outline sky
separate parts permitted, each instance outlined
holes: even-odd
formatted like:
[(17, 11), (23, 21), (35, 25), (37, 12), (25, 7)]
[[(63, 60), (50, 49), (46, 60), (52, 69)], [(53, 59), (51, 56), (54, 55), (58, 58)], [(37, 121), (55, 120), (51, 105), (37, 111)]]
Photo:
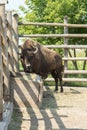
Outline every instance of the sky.
[(8, 4), (6, 4), (6, 10), (16, 10), (20, 13), (21, 13), (18, 8), (19, 8), (20, 5), (24, 6), (24, 1), (26, 0), (8, 0)]

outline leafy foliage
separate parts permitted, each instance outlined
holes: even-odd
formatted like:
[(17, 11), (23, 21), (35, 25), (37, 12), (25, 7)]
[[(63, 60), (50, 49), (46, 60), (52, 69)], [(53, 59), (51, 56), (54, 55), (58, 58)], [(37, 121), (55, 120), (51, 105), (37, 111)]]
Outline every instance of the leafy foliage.
[[(20, 9), (24, 14), (24, 16), (20, 18), (20, 20), (32, 22), (56, 22), (63, 23), (64, 17), (64, 16), (68, 16), (68, 22), (72, 24), (72, 23), (79, 24), (83, 24), (87, 23), (87, 0), (68, 0), (70, 1), (64, 0), (41, 0), (27, 0), (25, 1), (26, 7), (21, 6)], [(44, 27), (32, 26), (26, 27), (28, 26), (20, 26), (19, 31), (22, 34), (55, 34), (59, 33), (60, 35), (64, 31), (62, 27), (53, 27), (48, 26)], [(63, 39), (59, 38), (46, 38), (48, 39), (42, 38), (37, 38), (37, 41), (41, 42), (43, 44), (63, 44)], [(70, 38), (69, 40), (69, 44), (87, 44), (87, 39), (74, 38)], [(85, 28), (69, 28), (69, 33), (76, 33), (80, 34), (83, 33), (87, 33), (87, 29)]]

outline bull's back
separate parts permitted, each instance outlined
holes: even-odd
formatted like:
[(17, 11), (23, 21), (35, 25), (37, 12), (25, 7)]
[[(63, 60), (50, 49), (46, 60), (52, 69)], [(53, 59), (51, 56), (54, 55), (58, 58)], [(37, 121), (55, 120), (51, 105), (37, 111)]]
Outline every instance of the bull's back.
[(41, 56), (42, 66), (45, 67), (46, 72), (48, 70), (49, 71), (55, 69), (60, 69), (62, 63), (62, 59), (60, 55), (56, 52), (52, 50), (42, 46), (41, 48), (42, 58)]

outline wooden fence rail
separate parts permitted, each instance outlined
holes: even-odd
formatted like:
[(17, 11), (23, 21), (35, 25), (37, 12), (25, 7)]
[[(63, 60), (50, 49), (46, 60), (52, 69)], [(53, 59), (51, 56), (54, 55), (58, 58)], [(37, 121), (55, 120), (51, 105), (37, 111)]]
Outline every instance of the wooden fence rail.
[(65, 38), (87, 38), (87, 34), (31, 34), (27, 35), (19, 35), (20, 38), (24, 38), (22, 37), (27, 38), (32, 37), (30, 38), (43, 37), (48, 38), (53, 37), (60, 38), (58, 37)]
[(47, 47), (53, 49), (57, 48), (60, 49), (60, 48), (63, 49), (87, 49), (87, 45), (44, 45)]
[[(0, 120), (2, 120), (2, 116), (3, 108), (3, 99), (2, 101), (3, 97), (3, 89), (2, 84), (3, 86), (2, 77), (2, 71), (3, 73), (2, 66), (2, 53), (1, 40), (1, 34), (0, 36)], [(0, 31), (1, 33), (1, 29), (2, 21), (0, 17), (0, 19)]]
[(59, 26), (63, 27), (76, 28), (87, 28), (87, 24), (73, 24), (65, 23), (67, 24), (63, 23), (65, 24), (61, 23), (45, 23), (41, 22), (43, 23), (31, 22), (18, 22), (19, 25), (26, 26), (30, 25), (39, 26)]

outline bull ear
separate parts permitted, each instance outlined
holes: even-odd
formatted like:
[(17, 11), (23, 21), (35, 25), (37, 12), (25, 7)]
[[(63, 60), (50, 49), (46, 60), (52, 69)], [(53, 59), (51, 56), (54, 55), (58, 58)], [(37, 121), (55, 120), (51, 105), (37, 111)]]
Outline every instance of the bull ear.
[(22, 44), (20, 47), (21, 51), (23, 48)]

